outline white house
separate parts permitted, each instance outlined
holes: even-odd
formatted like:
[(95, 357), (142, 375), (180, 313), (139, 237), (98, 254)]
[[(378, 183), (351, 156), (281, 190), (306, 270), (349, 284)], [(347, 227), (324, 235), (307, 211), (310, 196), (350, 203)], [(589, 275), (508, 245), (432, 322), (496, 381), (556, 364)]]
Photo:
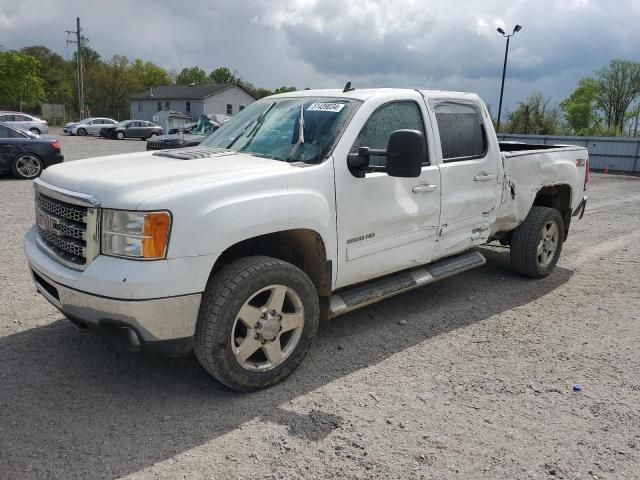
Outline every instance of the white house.
[(153, 117), (160, 111), (174, 111), (182, 113), (196, 119), (203, 113), (209, 114), (216, 113), (233, 115), (256, 100), (255, 96), (243, 87), (232, 83), (225, 84), (201, 84), (160, 86), (154, 87), (143, 93), (130, 96), (130, 119), (153, 121)]

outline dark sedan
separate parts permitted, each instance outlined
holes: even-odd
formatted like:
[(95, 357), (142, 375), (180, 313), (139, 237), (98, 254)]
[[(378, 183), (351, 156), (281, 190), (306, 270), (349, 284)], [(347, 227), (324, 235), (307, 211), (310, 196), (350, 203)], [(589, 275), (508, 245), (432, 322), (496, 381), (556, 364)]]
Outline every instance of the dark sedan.
[(40, 137), (30, 132), (20, 129), (10, 127), (0, 123), (0, 172), (10, 172), (19, 179), (33, 179), (39, 176), (46, 167), (63, 162), (64, 158), (61, 152), (61, 145), (58, 140)]
[(150, 122), (138, 120), (129, 120), (121, 122), (114, 126), (100, 129), (100, 136), (105, 138), (122, 140), (126, 138), (136, 138), (145, 140), (163, 134), (163, 128)]

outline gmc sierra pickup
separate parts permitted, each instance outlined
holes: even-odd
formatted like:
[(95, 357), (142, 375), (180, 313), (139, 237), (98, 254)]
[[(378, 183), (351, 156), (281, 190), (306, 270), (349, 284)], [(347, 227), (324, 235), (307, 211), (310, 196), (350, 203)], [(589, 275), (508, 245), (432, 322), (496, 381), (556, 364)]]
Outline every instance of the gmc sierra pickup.
[(195, 148), (134, 153), (53, 165), (35, 181), (36, 224), (26, 234), (26, 254), (37, 290), (76, 325), (121, 338), (132, 349), (157, 347), (173, 354), (194, 352), (204, 368), (225, 385), (242, 392), (267, 387), (287, 377), (302, 362), (315, 337), (320, 321), (484, 264), (485, 259), (477, 247), (496, 240), (509, 247), (513, 269), (535, 279), (548, 275), (556, 265), (572, 219), (585, 211), (589, 153), (582, 147), (498, 143), (487, 108), (476, 94), (401, 89), (343, 90), (286, 92), (254, 102)]

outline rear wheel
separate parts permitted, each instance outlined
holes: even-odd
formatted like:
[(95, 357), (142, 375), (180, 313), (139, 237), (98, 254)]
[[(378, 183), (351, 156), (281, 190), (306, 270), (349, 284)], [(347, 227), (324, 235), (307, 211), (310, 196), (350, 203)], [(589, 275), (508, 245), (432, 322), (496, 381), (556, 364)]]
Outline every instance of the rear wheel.
[(221, 382), (234, 390), (249, 391), (265, 388), (276, 384), (291, 374), (299, 365), (307, 354), (316, 335), (319, 319), (319, 307), (317, 294), (314, 285), (305, 273), (289, 263), (273, 258), (256, 256), (238, 260), (225, 267), (211, 278), (205, 292), (200, 310), (195, 340), (195, 353), (200, 362), (209, 373)]
[(512, 268), (518, 272), (533, 278), (541, 278), (549, 275), (555, 266), (561, 253), (564, 236), (564, 226), (562, 216), (558, 210), (547, 207), (533, 206), (523, 222), (513, 233), (511, 241), (511, 260)]
[(43, 167), (42, 161), (37, 155), (30, 153), (24, 153), (26, 154), (21, 154), (16, 157), (12, 165), (12, 172), (18, 179), (33, 179), (38, 177), (42, 173)]

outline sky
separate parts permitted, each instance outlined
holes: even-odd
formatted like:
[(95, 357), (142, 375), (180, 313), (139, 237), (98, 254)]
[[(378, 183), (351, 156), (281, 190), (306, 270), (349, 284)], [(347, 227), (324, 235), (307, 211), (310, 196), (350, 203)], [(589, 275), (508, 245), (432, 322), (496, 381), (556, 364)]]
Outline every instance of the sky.
[(226, 65), (257, 86), (272, 88), (285, 85), (300, 88), (341, 88), (348, 80), (356, 87), (404, 87), (478, 92), (496, 115), (506, 40), (495, 29), (501, 27), (510, 32), (517, 23), (524, 28), (511, 39), (504, 103), (507, 111), (538, 89), (558, 103), (572, 92), (580, 78), (591, 75), (615, 57), (640, 62), (640, 0), (193, 0), (111, 0), (98, 2), (91, 0), (0, 0), (0, 45), (10, 50), (32, 45), (44, 45), (67, 58), (72, 54), (72, 46), (67, 47), (65, 30), (75, 30), (75, 17), (80, 16), (84, 35), (89, 38), (89, 45), (107, 59), (116, 54), (151, 61), (169, 70), (198, 65), (207, 71)]

